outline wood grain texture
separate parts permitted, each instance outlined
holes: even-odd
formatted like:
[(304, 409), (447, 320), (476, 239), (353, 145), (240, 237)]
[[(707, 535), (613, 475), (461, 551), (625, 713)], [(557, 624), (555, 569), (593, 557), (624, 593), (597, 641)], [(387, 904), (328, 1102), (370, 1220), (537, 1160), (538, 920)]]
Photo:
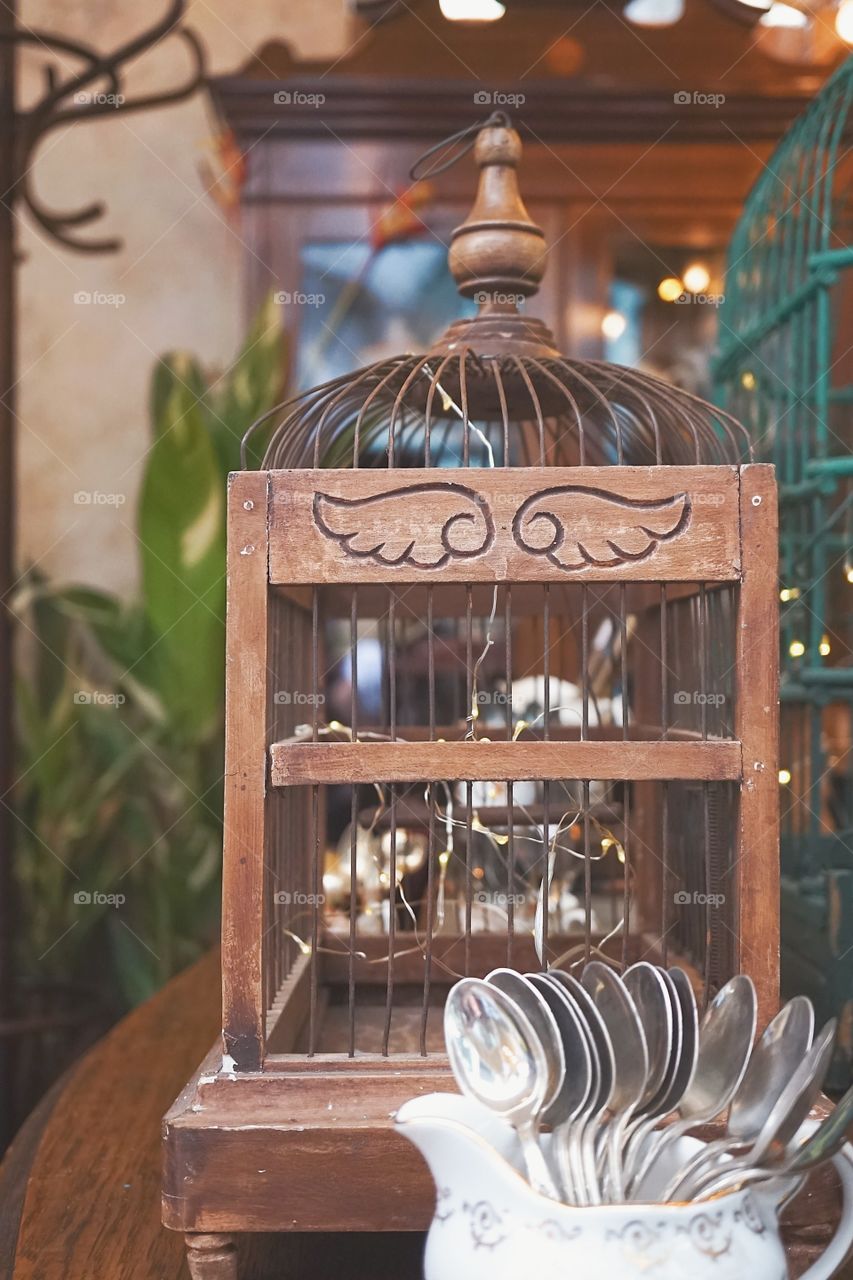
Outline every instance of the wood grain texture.
[(29, 1171), (13, 1274), (15, 1280), (144, 1280), (186, 1280), (183, 1239), (162, 1231), (159, 1221), (160, 1117), (219, 1026), (218, 956), (212, 953), (118, 1025), (86, 1055), (68, 1077), (43, 1128)]
[(332, 743), (276, 743), (271, 745), (271, 780), (274, 787), (318, 783), (411, 782), (454, 779), (491, 781), (592, 779), (611, 780), (686, 779), (737, 780), (741, 772), (741, 743), (725, 740), (702, 742), (488, 742), (482, 740), (450, 743), (384, 742)]
[(739, 577), (738, 474), (734, 467), (633, 467), (454, 469), (397, 471), (365, 470), (276, 471), (271, 473), (270, 578), (272, 583), (465, 582), (490, 581), (720, 581)]
[(262, 944), (264, 929), (264, 885), (265, 761), (268, 645), (267, 624), (267, 517), (268, 481), (266, 472), (240, 472), (230, 476), (228, 502), (228, 594), (226, 644), (226, 720), (223, 854), (222, 979), (224, 1048), (243, 1070), (259, 1069), (263, 1051), (264, 1017), (262, 978)]
[(758, 991), (760, 1024), (770, 1019), (779, 1002), (779, 928), (780, 902), (778, 745), (779, 727), (779, 667), (777, 486), (772, 466), (752, 464), (741, 469), (741, 504), (743, 579), (739, 596), (736, 661), (737, 687), (735, 729), (743, 744), (744, 779), (741, 790), (739, 835), (732, 878), (737, 907), (737, 968), (751, 975)]
[[(134, 1012), (88, 1053), (62, 1086), (47, 1119), (39, 1116), (39, 1141), (23, 1169), (20, 1148), (0, 1165), (0, 1184), (11, 1193), (0, 1198), (0, 1235), (6, 1235), (6, 1217), (11, 1214), (17, 1227), (13, 1182), (25, 1181), (24, 1205), (15, 1258), (0, 1257), (1, 1280), (188, 1280), (182, 1234), (163, 1229), (159, 1221), (160, 1117), (219, 1031), (218, 958), (211, 954)], [(412, 1218), (404, 1232), (251, 1234), (240, 1236), (238, 1280), (422, 1280), (422, 1239)], [(811, 1179), (806, 1190), (786, 1212), (786, 1244), (792, 1280), (816, 1257), (837, 1222), (839, 1198), (833, 1174), (822, 1172)], [(333, 1171), (319, 1195), (348, 1194), (348, 1188)], [(284, 1186), (302, 1171), (293, 1165), (286, 1172)], [(838, 1280), (852, 1280), (853, 1264), (841, 1270)], [(263, 1199), (255, 1204), (254, 1218), (263, 1217)], [(270, 1187), (269, 1199), (280, 1199), (280, 1187)], [(825, 1100), (813, 1114), (825, 1114)]]

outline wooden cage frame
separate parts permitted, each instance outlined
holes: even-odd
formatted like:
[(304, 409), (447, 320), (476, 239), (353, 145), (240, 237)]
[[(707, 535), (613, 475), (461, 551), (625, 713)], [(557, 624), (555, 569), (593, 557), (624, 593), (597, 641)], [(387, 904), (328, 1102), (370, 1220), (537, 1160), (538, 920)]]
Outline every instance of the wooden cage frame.
[[(165, 1119), (164, 1222), (191, 1235), (190, 1261), (195, 1276), (236, 1275), (233, 1242), (222, 1234), (247, 1231), (423, 1229), (430, 1219), (434, 1189), (418, 1153), (393, 1132), (393, 1112), (408, 1096), (454, 1086), (444, 1057), (305, 1054), (271, 1051), (263, 934), (267, 927), (264, 872), (268, 788), (296, 783), (379, 777), (390, 782), (438, 776), (468, 779), (571, 778), (730, 780), (740, 788), (733, 879), (736, 966), (754, 977), (762, 1019), (769, 1019), (778, 1003), (777, 510), (773, 467), (751, 464), (741, 466), (534, 468), (238, 472), (230, 478), (228, 518), (227, 709), (222, 947), (223, 1036)], [(562, 487), (597, 492), (626, 507), (686, 494), (686, 516), (674, 534), (633, 560), (571, 569), (573, 579), (598, 582), (737, 584), (735, 739), (644, 741), (640, 740), (517, 742), (273, 743), (268, 751), (270, 602), (278, 591), (308, 609), (315, 585), (332, 592), (337, 584), (407, 582), (478, 583), (565, 581), (567, 568), (523, 547), (513, 520), (522, 502)], [(482, 554), (449, 559), (441, 568), (391, 565), (355, 558), (320, 528), (314, 504), (317, 492), (362, 500), (425, 485), (473, 490), (491, 511), (491, 539)], [(292, 1044), (308, 1005), (308, 957), (296, 960), (275, 1001), (276, 1046)], [(498, 935), (479, 938), (478, 962), (485, 970), (503, 961)], [(411, 504), (404, 519), (421, 524), (435, 518), (436, 503)], [(518, 952), (518, 968), (536, 965), (532, 942)], [(331, 977), (338, 960), (324, 957)], [(423, 958), (409, 956), (412, 972)]]

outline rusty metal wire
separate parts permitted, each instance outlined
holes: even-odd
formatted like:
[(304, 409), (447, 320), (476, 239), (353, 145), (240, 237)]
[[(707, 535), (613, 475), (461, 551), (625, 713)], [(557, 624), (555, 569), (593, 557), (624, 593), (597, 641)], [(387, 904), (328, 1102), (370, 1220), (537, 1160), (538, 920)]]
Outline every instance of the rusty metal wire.
[(751, 444), (746, 430), (728, 413), (674, 386), (631, 369), (598, 362), (526, 356), (483, 357), (467, 349), (448, 356), (406, 356), (381, 361), (284, 401), (255, 423), (244, 437), (242, 455), (245, 467), (250, 444), (268, 434), (263, 468), (462, 466), (489, 466), (488, 451), (498, 466), (659, 465), (736, 464), (751, 460)]

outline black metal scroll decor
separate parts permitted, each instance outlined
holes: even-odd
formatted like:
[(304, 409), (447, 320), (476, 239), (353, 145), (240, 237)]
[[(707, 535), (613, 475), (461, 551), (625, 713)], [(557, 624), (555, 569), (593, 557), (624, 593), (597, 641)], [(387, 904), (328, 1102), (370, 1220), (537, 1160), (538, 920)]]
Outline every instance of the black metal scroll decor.
[[(80, 236), (77, 231), (102, 217), (106, 208), (101, 200), (75, 210), (62, 211), (47, 208), (33, 188), (33, 167), (36, 150), (52, 132), (79, 121), (84, 122), (175, 104), (191, 96), (205, 81), (205, 62), (203, 46), (193, 31), (180, 25), (187, 0), (172, 0), (163, 18), (133, 38), (103, 54), (88, 45), (41, 29), (20, 28), (0, 33), (0, 39), (78, 59), (83, 64), (81, 70), (62, 76), (50, 62), (45, 68), (43, 93), (33, 105), (14, 114), (15, 150), (11, 194), (21, 200), (39, 226), (52, 238), (72, 250), (87, 253), (110, 252), (121, 248), (121, 241), (116, 237), (88, 238)], [(124, 78), (127, 65), (171, 35), (183, 41), (190, 53), (190, 67), (184, 83), (168, 91), (133, 97), (125, 94)]]

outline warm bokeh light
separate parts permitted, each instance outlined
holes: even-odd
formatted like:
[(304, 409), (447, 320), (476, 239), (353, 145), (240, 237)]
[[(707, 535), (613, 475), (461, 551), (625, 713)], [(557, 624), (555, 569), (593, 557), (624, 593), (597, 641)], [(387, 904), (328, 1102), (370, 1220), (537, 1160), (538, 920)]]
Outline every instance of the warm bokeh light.
[(673, 277), (668, 277), (661, 280), (657, 288), (658, 295), (664, 302), (674, 302), (684, 293), (684, 286), (680, 279)]
[(703, 263), (693, 263), (687, 267), (683, 273), (683, 284), (688, 291), (694, 294), (706, 293), (710, 283), (710, 273)]
[(603, 336), (611, 340), (616, 340), (624, 334), (627, 326), (627, 319), (621, 312), (613, 310), (608, 312), (602, 317), (601, 328)]
[(848, 565), (845, 569), (845, 575), (848, 583), (853, 583), (853, 565)]
[(821, 656), (826, 657), (830, 655), (831, 651), (831, 644), (828, 635), (824, 634), (819, 645), (819, 652)]
[(791, 781), (792, 776), (790, 771), (784, 768), (779, 770), (778, 777), (779, 783), (782, 785), (788, 785)]
[(853, 0), (843, 0), (837, 10), (835, 18), (835, 29), (837, 34), (845, 43), (853, 45)]
[(796, 600), (800, 597), (800, 589), (796, 587), (790, 588), (781, 588), (780, 595), (780, 600), (785, 603)]
[(806, 28), (811, 20), (807, 14), (789, 4), (782, 3), (781, 0), (777, 0), (759, 20), (759, 25), (767, 27), (798, 28)]
[(756, 386), (756, 379), (754, 373), (749, 370), (745, 370), (741, 376), (741, 384), (743, 388), (749, 391), (754, 390)]
[(629, 0), (623, 11), (623, 16), (634, 25), (651, 28), (660, 27), (666, 27), (674, 24), (680, 20), (684, 12), (684, 0)]
[(493, 21), (503, 17), (506, 8), (497, 0), (439, 0), (440, 10), (445, 18), (452, 21), (483, 22)]
[(805, 646), (803, 642), (798, 640), (791, 641), (789, 648), (789, 655), (794, 658), (798, 658), (803, 656), (805, 652)]

